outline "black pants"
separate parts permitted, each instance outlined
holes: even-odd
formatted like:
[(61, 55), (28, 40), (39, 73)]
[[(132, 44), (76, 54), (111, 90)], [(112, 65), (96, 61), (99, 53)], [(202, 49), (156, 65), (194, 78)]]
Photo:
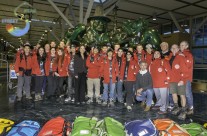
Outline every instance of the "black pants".
[(134, 81), (124, 81), (124, 86), (126, 93), (126, 101), (127, 105), (130, 105), (130, 107), (133, 103), (134, 96), (133, 89)]
[(103, 82), (104, 78), (102, 77), (101, 76), (100, 83), (100, 94), (103, 94), (104, 86), (103, 87)]
[(42, 92), (44, 82), (45, 76), (35, 76), (35, 93), (37, 94)]
[(58, 84), (57, 95), (61, 95), (65, 94), (65, 91), (63, 86), (65, 81), (66, 81), (67, 77), (58, 77), (57, 80), (58, 80)]
[(47, 76), (47, 95), (48, 97), (54, 95), (55, 92), (57, 87), (56, 81), (56, 77), (52, 75), (48, 75), (50, 76)]
[(32, 75), (31, 78), (31, 90), (30, 88), (31, 92), (31, 93), (35, 93), (35, 75)]
[(78, 78), (75, 78), (75, 101), (78, 102), (84, 102), (85, 100), (85, 94), (86, 90), (85, 92), (86, 88), (86, 73), (78, 73)]

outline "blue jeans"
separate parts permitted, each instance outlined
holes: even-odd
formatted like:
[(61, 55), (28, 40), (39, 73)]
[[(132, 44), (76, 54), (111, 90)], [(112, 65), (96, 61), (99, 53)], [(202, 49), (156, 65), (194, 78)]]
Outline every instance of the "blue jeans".
[(120, 80), (116, 83), (115, 94), (115, 100), (117, 98), (119, 102), (122, 101), (123, 101), (123, 91), (122, 93), (123, 87), (123, 81), (120, 81)]
[(146, 105), (149, 106), (151, 106), (153, 97), (153, 89), (148, 89), (140, 94), (142, 95), (140, 96), (136, 96), (136, 100), (139, 101), (143, 101), (141, 102), (146, 101)]
[(188, 80), (186, 83), (186, 100), (188, 108), (193, 108), (193, 97), (191, 85), (191, 81)]
[[(112, 79), (110, 79), (110, 83), (109, 84), (105, 83), (104, 82), (104, 86), (103, 97), (102, 96), (103, 101), (108, 101), (108, 97), (110, 100), (114, 100), (114, 93), (115, 87), (115, 83), (112, 82)], [(108, 91), (110, 91), (109, 93), (109, 97), (108, 95)]]

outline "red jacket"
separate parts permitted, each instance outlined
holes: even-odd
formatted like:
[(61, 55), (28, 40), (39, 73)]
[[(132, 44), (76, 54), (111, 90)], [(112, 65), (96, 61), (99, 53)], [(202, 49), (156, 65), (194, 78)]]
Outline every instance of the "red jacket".
[(185, 80), (186, 78), (186, 73), (188, 69), (185, 62), (186, 62), (184, 54), (180, 53), (177, 53), (171, 67), (170, 72), (170, 81), (168, 82), (176, 82), (183, 81), (185, 84), (186, 80)]
[[(139, 67), (136, 61), (135, 60), (131, 58), (131, 60), (130, 60), (128, 69), (127, 73), (127, 77), (126, 81), (135, 81), (136, 79), (136, 75), (138, 72), (139, 71)], [(123, 63), (123, 64), (120, 71), (120, 79), (123, 80), (124, 80), (125, 72), (126, 64), (126, 60), (125, 58), (125, 63)]]
[(193, 73), (193, 65), (194, 61), (193, 60), (193, 56), (191, 52), (189, 51), (191, 50), (184, 50), (183, 53), (185, 57), (186, 63), (188, 70), (187, 68), (187, 73), (186, 80), (190, 80), (192, 83)]
[(53, 71), (55, 71), (61, 76), (59, 77), (64, 77), (68, 76), (68, 66), (70, 62), (70, 55), (66, 54), (65, 53), (64, 59), (62, 65), (61, 62), (61, 57), (58, 62), (53, 65)]
[(151, 63), (153, 59), (153, 54), (154, 53), (150, 54), (146, 52), (146, 61), (148, 65), (148, 68)]
[(56, 60), (56, 55), (53, 61), (52, 63), (51, 60), (51, 55), (48, 55), (46, 59), (45, 69), (45, 73), (47, 77), (48, 76), (50, 71), (50, 65), (52, 65), (52, 70), (54, 75), (53, 66), (54, 65)]
[(136, 51), (133, 56), (134, 56), (134, 60), (138, 63), (141, 61), (147, 60), (146, 59), (146, 54), (144, 50), (143, 49), (141, 54), (140, 52), (141, 58), (141, 60), (138, 60), (138, 53)]
[(170, 66), (168, 61), (167, 60), (158, 58), (159, 59), (155, 59), (154, 62), (153, 60), (150, 66), (149, 67), (149, 71), (151, 74), (153, 82), (153, 88), (163, 88), (168, 86), (167, 83), (169, 82), (170, 76)]
[[(41, 74), (40, 66), (39, 63), (37, 59), (37, 55), (33, 55), (32, 60), (33, 65), (32, 66), (32, 74), (39, 76), (43, 76)], [(45, 61), (44, 66), (44, 70), (45, 70), (46, 60)], [(47, 71), (43, 71), (45, 72)], [(45, 74), (46, 76), (46, 73)]]
[[(110, 83), (110, 61), (107, 57), (105, 60), (101, 62), (100, 74), (103, 76), (104, 80), (103, 82), (106, 83)], [(112, 59), (112, 82), (115, 83), (116, 81), (116, 77), (120, 76), (119, 75), (119, 71), (118, 64), (115, 60), (116, 59)]]
[[(100, 76), (100, 72), (99, 74), (100, 68), (100, 59), (99, 54), (94, 54), (96, 55), (92, 54), (88, 56), (86, 62), (86, 66), (88, 67), (88, 71), (87, 76), (89, 78), (99, 78)], [(93, 56), (93, 61), (91, 61), (91, 60)]]
[(27, 70), (32, 70), (32, 56), (30, 55), (27, 56), (27, 59), (25, 59), (25, 55), (23, 53), (22, 56), (19, 54), (16, 55), (15, 67), (14, 68), (16, 73), (19, 73), (22, 77), (23, 73), (22, 69)]

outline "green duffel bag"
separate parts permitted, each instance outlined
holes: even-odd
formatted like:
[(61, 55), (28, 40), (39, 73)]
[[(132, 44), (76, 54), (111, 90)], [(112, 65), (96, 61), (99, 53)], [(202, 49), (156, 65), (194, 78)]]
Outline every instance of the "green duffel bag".
[(104, 119), (105, 129), (106, 133), (107, 131), (107, 136), (125, 136), (124, 127), (121, 123), (114, 119), (110, 117), (105, 117)]
[(97, 122), (97, 118), (89, 118), (81, 116), (80, 116), (76, 118), (74, 122), (71, 136), (97, 136), (96, 133), (98, 133), (94, 130)]
[(187, 132), (192, 136), (207, 136), (207, 130), (205, 128), (204, 129), (202, 125), (195, 123), (191, 123), (189, 124), (182, 124), (181, 127), (185, 129), (186, 129)]

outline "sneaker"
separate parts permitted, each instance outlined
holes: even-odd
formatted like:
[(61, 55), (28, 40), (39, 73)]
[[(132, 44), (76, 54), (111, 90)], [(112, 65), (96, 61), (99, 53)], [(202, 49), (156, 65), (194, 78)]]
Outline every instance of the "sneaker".
[(107, 104), (107, 102), (105, 101), (103, 101), (102, 106), (106, 106)]
[(162, 115), (167, 114), (167, 111), (158, 111), (158, 114)]
[(181, 120), (185, 120), (186, 118), (186, 111), (183, 111), (179, 114), (178, 119)]
[(71, 101), (71, 97), (67, 97), (65, 100), (65, 102), (70, 102)]
[(160, 106), (154, 106), (153, 105), (152, 110), (159, 110), (160, 108)]
[(22, 98), (20, 96), (19, 98), (18, 96), (17, 101), (20, 102)]
[(39, 97), (38, 94), (35, 94), (35, 98), (34, 101), (39, 101)]
[(39, 101), (43, 100), (42, 96), (41, 96), (39, 93), (38, 98)]
[(172, 111), (174, 107), (172, 106), (168, 106), (168, 111)]
[(72, 97), (71, 102), (75, 102), (75, 98), (73, 98)]
[(194, 113), (194, 109), (192, 108), (190, 109), (188, 109), (186, 114), (189, 115), (193, 115)]
[(178, 107), (174, 107), (171, 112), (173, 115), (178, 115), (179, 111), (180, 113), (180, 108)]
[(127, 108), (128, 112), (131, 112), (132, 111), (132, 107), (128, 105)]
[(145, 107), (146, 105), (145, 101), (142, 101), (141, 103), (141, 107)]
[(96, 101), (98, 104), (101, 104), (101, 100), (99, 96), (98, 98), (97, 96)]
[(89, 104), (93, 103), (93, 98), (91, 98), (89, 97), (86, 103)]
[(78, 105), (80, 105), (80, 102), (75, 103)]
[(114, 105), (114, 101), (112, 100), (110, 100), (109, 105), (113, 107)]
[(151, 106), (146, 106), (144, 110), (146, 112), (150, 111)]
[(28, 96), (25, 98), (31, 100), (33, 98), (30, 96)]

